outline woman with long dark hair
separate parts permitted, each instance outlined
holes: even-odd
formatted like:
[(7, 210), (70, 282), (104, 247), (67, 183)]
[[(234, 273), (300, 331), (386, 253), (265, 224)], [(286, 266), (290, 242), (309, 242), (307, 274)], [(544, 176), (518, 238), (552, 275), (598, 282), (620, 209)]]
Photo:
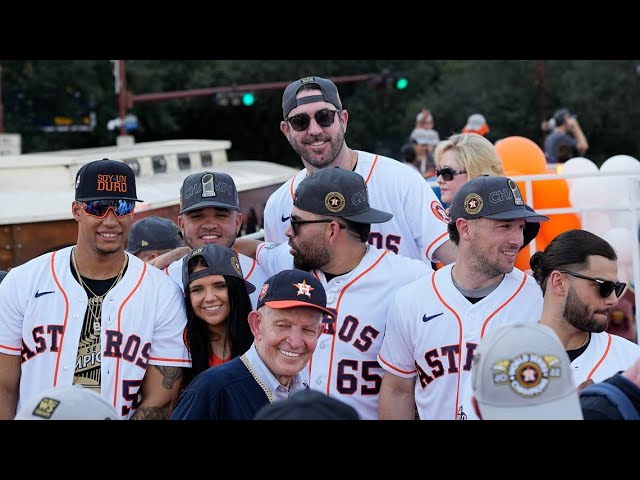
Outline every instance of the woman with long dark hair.
[(193, 250), (183, 258), (183, 280), (187, 318), (187, 326), (185, 331), (186, 343), (191, 355), (192, 363), (191, 371), (187, 372), (185, 385), (201, 372), (239, 356), (249, 349), (253, 341), (253, 336), (247, 319), (252, 307), (249, 294), (256, 290), (251, 283), (245, 281), (237, 256), (233, 250), (227, 247), (213, 244), (208, 244)]

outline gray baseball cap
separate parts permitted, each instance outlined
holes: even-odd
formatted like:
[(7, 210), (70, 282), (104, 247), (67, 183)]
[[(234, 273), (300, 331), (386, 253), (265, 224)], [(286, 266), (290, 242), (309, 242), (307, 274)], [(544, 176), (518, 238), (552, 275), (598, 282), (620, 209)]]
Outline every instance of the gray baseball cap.
[(453, 223), (459, 218), (469, 219), (482, 218), (488, 218), (498, 220), (508, 220), (524, 218), (526, 222), (542, 222), (550, 219), (526, 208), (520, 191), (516, 183), (509, 178), (500, 176), (488, 176), (484, 175), (470, 180), (461, 187), (452, 200), (450, 210), (450, 218)]
[(484, 336), (475, 352), (471, 375), (473, 394), (478, 404), (483, 420), (550, 420), (555, 419), (582, 420), (583, 416), (569, 358), (560, 340), (553, 330), (545, 325), (513, 323), (489, 332)]
[(129, 233), (127, 247), (127, 251), (134, 254), (141, 251), (159, 250), (174, 249), (185, 245), (179, 226), (169, 219), (156, 216), (149, 216), (134, 222)]
[[(286, 119), (290, 111), (298, 106), (309, 103), (324, 101), (333, 104), (338, 110), (342, 110), (342, 103), (336, 86), (331, 80), (315, 76), (311, 76), (302, 78), (291, 83), (287, 86), (283, 94), (282, 102), (283, 114), (284, 119)], [(321, 92), (321, 95), (315, 95), (296, 99), (296, 95), (301, 87), (308, 84), (315, 84)]]
[(354, 222), (367, 224), (387, 222), (392, 218), (393, 214), (378, 210), (370, 207), (367, 187), (364, 178), (356, 172), (334, 166), (317, 170), (303, 180), (297, 188), (294, 197), (294, 206), (302, 210), (322, 215), (341, 217)]
[(186, 177), (180, 191), (180, 214), (193, 210), (208, 207), (216, 207), (236, 210), (240, 210), (238, 192), (234, 180), (227, 173), (206, 171), (193, 174)]
[[(251, 283), (246, 281), (243, 274), (238, 257), (234, 251), (228, 247), (215, 244), (206, 244), (193, 250), (183, 258), (182, 269), (182, 281), (185, 292), (188, 292), (188, 287), (192, 281), (210, 275), (225, 275), (235, 277), (244, 280), (249, 294), (255, 292), (255, 286)], [(189, 260), (197, 256), (202, 256), (207, 264), (205, 269), (189, 274), (188, 269)]]

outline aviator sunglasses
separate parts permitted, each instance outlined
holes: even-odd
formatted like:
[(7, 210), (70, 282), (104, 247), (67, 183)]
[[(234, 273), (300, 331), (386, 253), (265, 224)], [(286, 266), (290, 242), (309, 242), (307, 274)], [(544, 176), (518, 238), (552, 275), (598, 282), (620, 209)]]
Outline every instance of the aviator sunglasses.
[(83, 202), (77, 202), (82, 205), (85, 212), (89, 215), (100, 218), (105, 218), (110, 208), (112, 209), (116, 217), (119, 218), (132, 214), (135, 207), (135, 202), (130, 200), (93, 200), (95, 201)]
[[(325, 128), (329, 127), (333, 125), (336, 113), (338, 113), (342, 110), (321, 109), (314, 114), (314, 118), (319, 126)], [(310, 124), (310, 116), (304, 112), (300, 114), (294, 115), (286, 119), (290, 124), (294, 130), (300, 132), (306, 130)]]
[(468, 173), (465, 171), (456, 171), (454, 170), (450, 167), (445, 167), (441, 169), (436, 169), (436, 177), (438, 176), (442, 176), (443, 180), (448, 181), (452, 181), (454, 176), (459, 174)]
[(622, 294), (626, 286), (626, 283), (620, 282), (615, 283), (611, 281), (594, 278), (566, 270), (557, 270), (561, 273), (565, 273), (575, 277), (584, 279), (592, 281), (597, 283), (599, 287), (599, 292), (601, 297), (605, 298), (609, 297), (614, 290), (617, 298), (619, 298)]

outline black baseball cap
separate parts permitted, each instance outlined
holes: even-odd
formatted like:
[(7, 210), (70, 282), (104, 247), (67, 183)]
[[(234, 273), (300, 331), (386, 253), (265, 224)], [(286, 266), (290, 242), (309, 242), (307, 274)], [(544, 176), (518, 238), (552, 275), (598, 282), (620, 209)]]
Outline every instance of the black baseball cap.
[(452, 200), (450, 211), (450, 218), (453, 223), (459, 218), (469, 219), (482, 218), (488, 218), (498, 220), (508, 220), (524, 218), (526, 222), (542, 222), (550, 219), (526, 208), (520, 191), (516, 183), (510, 178), (499, 176), (489, 176), (485, 175), (471, 179), (461, 187)]
[(238, 192), (234, 180), (227, 173), (206, 171), (193, 174), (186, 177), (180, 191), (180, 214), (193, 210), (208, 207), (216, 207), (236, 210), (240, 210)]
[[(251, 283), (245, 280), (242, 271), (238, 257), (234, 251), (228, 247), (215, 244), (206, 244), (193, 250), (183, 258), (182, 269), (182, 282), (186, 293), (188, 290), (188, 285), (195, 280), (210, 275), (225, 275), (235, 277), (244, 280), (249, 294), (255, 292), (255, 286)], [(189, 260), (197, 256), (203, 257), (207, 265), (205, 269), (189, 274), (188, 269)]]
[(320, 391), (309, 389), (305, 389), (292, 394), (287, 400), (281, 400), (268, 404), (260, 409), (253, 420), (360, 420), (360, 416), (354, 408), (342, 401), (328, 396)]
[(149, 216), (133, 223), (128, 236), (127, 251), (134, 254), (141, 251), (174, 249), (185, 245), (180, 229), (176, 223), (166, 218), (155, 216)]
[(302, 210), (322, 215), (341, 217), (354, 222), (367, 224), (387, 222), (392, 218), (393, 214), (378, 210), (370, 207), (367, 187), (364, 178), (360, 175), (350, 170), (332, 166), (315, 171), (304, 179), (296, 189), (294, 197), (294, 206)]
[(288, 269), (280, 272), (267, 279), (264, 283), (258, 298), (257, 309), (265, 305), (275, 309), (281, 309), (304, 306), (318, 309), (332, 316), (332, 312), (326, 308), (326, 295), (324, 287), (321, 283), (312, 273), (296, 269)]
[(82, 166), (77, 173), (75, 183), (75, 200), (83, 202), (98, 200), (126, 200), (142, 202), (143, 201), (137, 198), (135, 176), (134, 172), (129, 165), (123, 162), (105, 159), (90, 162)]
[[(324, 101), (333, 104), (338, 110), (342, 110), (342, 103), (336, 86), (331, 80), (315, 76), (311, 76), (302, 78), (291, 83), (287, 86), (283, 94), (282, 102), (283, 114), (285, 121), (290, 111), (298, 106), (309, 103)], [(314, 95), (296, 99), (296, 96), (301, 87), (309, 84), (316, 85), (321, 92), (321, 95)]]

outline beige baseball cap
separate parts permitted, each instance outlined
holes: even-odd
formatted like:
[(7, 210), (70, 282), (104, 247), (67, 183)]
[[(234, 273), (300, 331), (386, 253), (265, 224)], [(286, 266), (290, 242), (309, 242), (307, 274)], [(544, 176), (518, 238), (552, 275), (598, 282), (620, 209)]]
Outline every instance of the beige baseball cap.
[(21, 406), (14, 420), (116, 420), (120, 418), (114, 407), (99, 395), (89, 389), (76, 385), (66, 385), (53, 387), (34, 396)]

